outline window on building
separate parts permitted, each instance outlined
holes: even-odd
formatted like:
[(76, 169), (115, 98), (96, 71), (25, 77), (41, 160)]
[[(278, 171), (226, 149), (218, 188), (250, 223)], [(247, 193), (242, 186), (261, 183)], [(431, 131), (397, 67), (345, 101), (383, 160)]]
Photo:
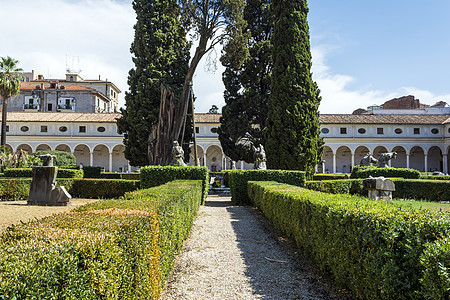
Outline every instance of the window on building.
[(98, 133), (99, 132), (105, 132), (106, 129), (104, 128), (106, 127), (100, 126), (97, 128)]
[(19, 129), (23, 132), (28, 132), (29, 131), (29, 127), (27, 126), (23, 126)]
[(365, 134), (366, 133), (366, 129), (364, 128), (359, 128), (358, 131), (359, 134)]
[(342, 128), (341, 126), (340, 130), (340, 134), (347, 134), (347, 128)]
[(212, 134), (213, 133), (217, 133), (218, 129), (219, 128), (214, 127), (212, 128), (211, 129)]
[(59, 126), (59, 131), (61, 132), (65, 132), (69, 129), (65, 126), (61, 126), (60, 128)]
[(199, 131), (199, 127), (195, 127), (195, 131), (198, 135)]
[(420, 134), (420, 128), (414, 128), (413, 131), (414, 134)]
[(377, 134), (382, 135), (380, 134), (384, 134), (384, 128), (377, 128)]
[(85, 133), (86, 131), (86, 126), (79, 126), (79, 132), (81, 133)]
[(450, 127), (448, 130), (448, 133), (450, 133)]
[(438, 134), (439, 133), (439, 129), (437, 128), (432, 128), (431, 131), (432, 134)]
[(321, 131), (323, 134), (328, 134), (329, 133), (329, 129), (327, 128), (322, 128)]
[(7, 125), (6, 128), (6, 132), (9, 132), (9, 125)]
[(42, 125), (41, 128), (41, 132), (48, 132), (48, 126), (44, 125)]
[(404, 131), (400, 128), (397, 128), (393, 131), (397, 134), (400, 134)]
[(47, 111), (48, 109), (48, 111), (52, 111), (53, 110), (52, 106), (53, 108), (52, 103), (48, 103)]
[(73, 76), (70, 76), (70, 82), (73, 82)]

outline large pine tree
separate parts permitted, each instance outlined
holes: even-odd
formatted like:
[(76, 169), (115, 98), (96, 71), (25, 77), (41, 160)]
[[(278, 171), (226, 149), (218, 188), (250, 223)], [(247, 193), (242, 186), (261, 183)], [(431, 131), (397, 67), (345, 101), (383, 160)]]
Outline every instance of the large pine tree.
[(309, 29), (307, 21), (308, 8), (306, 0), (273, 0), (274, 20), (274, 32), (272, 37), (273, 51), (273, 65), (271, 94), (268, 106), (268, 116), (266, 132), (266, 151), (268, 168), (275, 169), (284, 169), (305, 170), (309, 176), (314, 173), (314, 168), (320, 158), (322, 141), (319, 135), (319, 114), (318, 109), (320, 102), (319, 90), (316, 83), (312, 80), (311, 67), (311, 57), (309, 37)]
[(270, 77), (272, 70), (272, 52), (270, 38), (273, 31), (272, 13), (270, 7), (271, 0), (248, 0), (244, 13), (244, 18), (247, 24), (247, 30), (250, 34), (248, 45), (250, 57), (240, 68), (236, 68), (237, 64), (233, 64), (233, 56), (223, 55), (222, 62), (226, 69), (223, 75), (225, 90), (224, 96), (226, 104), (222, 110), (221, 124), (218, 131), (221, 144), (226, 155), (235, 161), (242, 160), (253, 163), (254, 158), (251, 149), (236, 144), (239, 138), (248, 133), (252, 136), (254, 144), (264, 144), (264, 137), (262, 133), (267, 115), (267, 104), (270, 93)]
[[(124, 134), (125, 156), (133, 166), (139, 166), (148, 165), (148, 138), (153, 126), (157, 125), (161, 93), (161, 85), (165, 85), (171, 88), (177, 95), (181, 94), (189, 64), (189, 45), (186, 40), (186, 33), (180, 21), (180, 8), (175, 0), (133, 0), (133, 7), (137, 15), (137, 21), (134, 27), (135, 35), (131, 48), (135, 68), (130, 70), (128, 79), (129, 91), (125, 96), (125, 109), (121, 109), (122, 116), (117, 122), (119, 132)], [(187, 130), (191, 130), (188, 125)], [(185, 136), (190, 137), (189, 133)]]

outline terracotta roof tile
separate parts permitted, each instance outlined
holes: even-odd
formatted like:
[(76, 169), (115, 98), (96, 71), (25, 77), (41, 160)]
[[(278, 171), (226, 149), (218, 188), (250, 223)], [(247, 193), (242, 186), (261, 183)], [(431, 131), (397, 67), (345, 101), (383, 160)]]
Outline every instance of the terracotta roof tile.
[(450, 120), (449, 115), (362, 115), (340, 114), (321, 114), (320, 117), (320, 123), (323, 124), (431, 124), (443, 124)]
[[(73, 85), (69, 85), (65, 86), (64, 85), (60, 85), (60, 89), (57, 90), (61, 91), (90, 91), (95, 92), (97, 91), (93, 88), (91, 88), (83, 86)], [(21, 86), (21, 90), (24, 91), (31, 91), (36, 89), (36, 85), (29, 85), (28, 83), (26, 84), (22, 84)], [(50, 86), (45, 86), (44, 89), (46, 91), (53, 91), (57, 89), (54, 88), (50, 88)], [(64, 89), (61, 89), (62, 86), (63, 86), (64, 86)]]
[(201, 113), (196, 113), (195, 116), (195, 122), (198, 123), (219, 123), (220, 121), (221, 114), (217, 114)]
[(105, 123), (116, 122), (116, 119), (120, 117), (122, 114), (114, 113), (78, 113), (50, 112), (8, 112), (7, 117), (7, 122), (98, 122)]

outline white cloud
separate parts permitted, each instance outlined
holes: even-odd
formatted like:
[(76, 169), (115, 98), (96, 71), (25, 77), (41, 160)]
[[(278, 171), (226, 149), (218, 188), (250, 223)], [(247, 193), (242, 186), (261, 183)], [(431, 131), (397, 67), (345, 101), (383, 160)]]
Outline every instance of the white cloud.
[(0, 7), (4, 13), (0, 19), (0, 56), (9, 55), (20, 61), (19, 66), (26, 71), (35, 70), (48, 78), (63, 78), (67, 67), (82, 70), (81, 77), (88, 79), (96, 79), (99, 75), (115, 83), (122, 91), (121, 104), (123, 104), (124, 91), (128, 89), (127, 84), (127, 77), (129, 69), (133, 66), (131, 61), (130, 46), (134, 35), (133, 26), (135, 22), (135, 14), (129, 1), (121, 2), (110, 0), (83, 0), (77, 1), (55, 0), (28, 0), (10, 1), (0, 0)]

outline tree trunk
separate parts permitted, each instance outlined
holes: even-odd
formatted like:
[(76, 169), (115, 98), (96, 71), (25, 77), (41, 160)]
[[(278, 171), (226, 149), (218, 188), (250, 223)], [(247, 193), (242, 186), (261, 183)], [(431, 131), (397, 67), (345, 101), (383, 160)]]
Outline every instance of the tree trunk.
[(2, 110), (2, 115), (1, 134), (1, 139), (0, 144), (1, 146), (5, 146), (6, 144), (6, 132), (7, 106), (7, 98), (5, 97), (3, 101)]

